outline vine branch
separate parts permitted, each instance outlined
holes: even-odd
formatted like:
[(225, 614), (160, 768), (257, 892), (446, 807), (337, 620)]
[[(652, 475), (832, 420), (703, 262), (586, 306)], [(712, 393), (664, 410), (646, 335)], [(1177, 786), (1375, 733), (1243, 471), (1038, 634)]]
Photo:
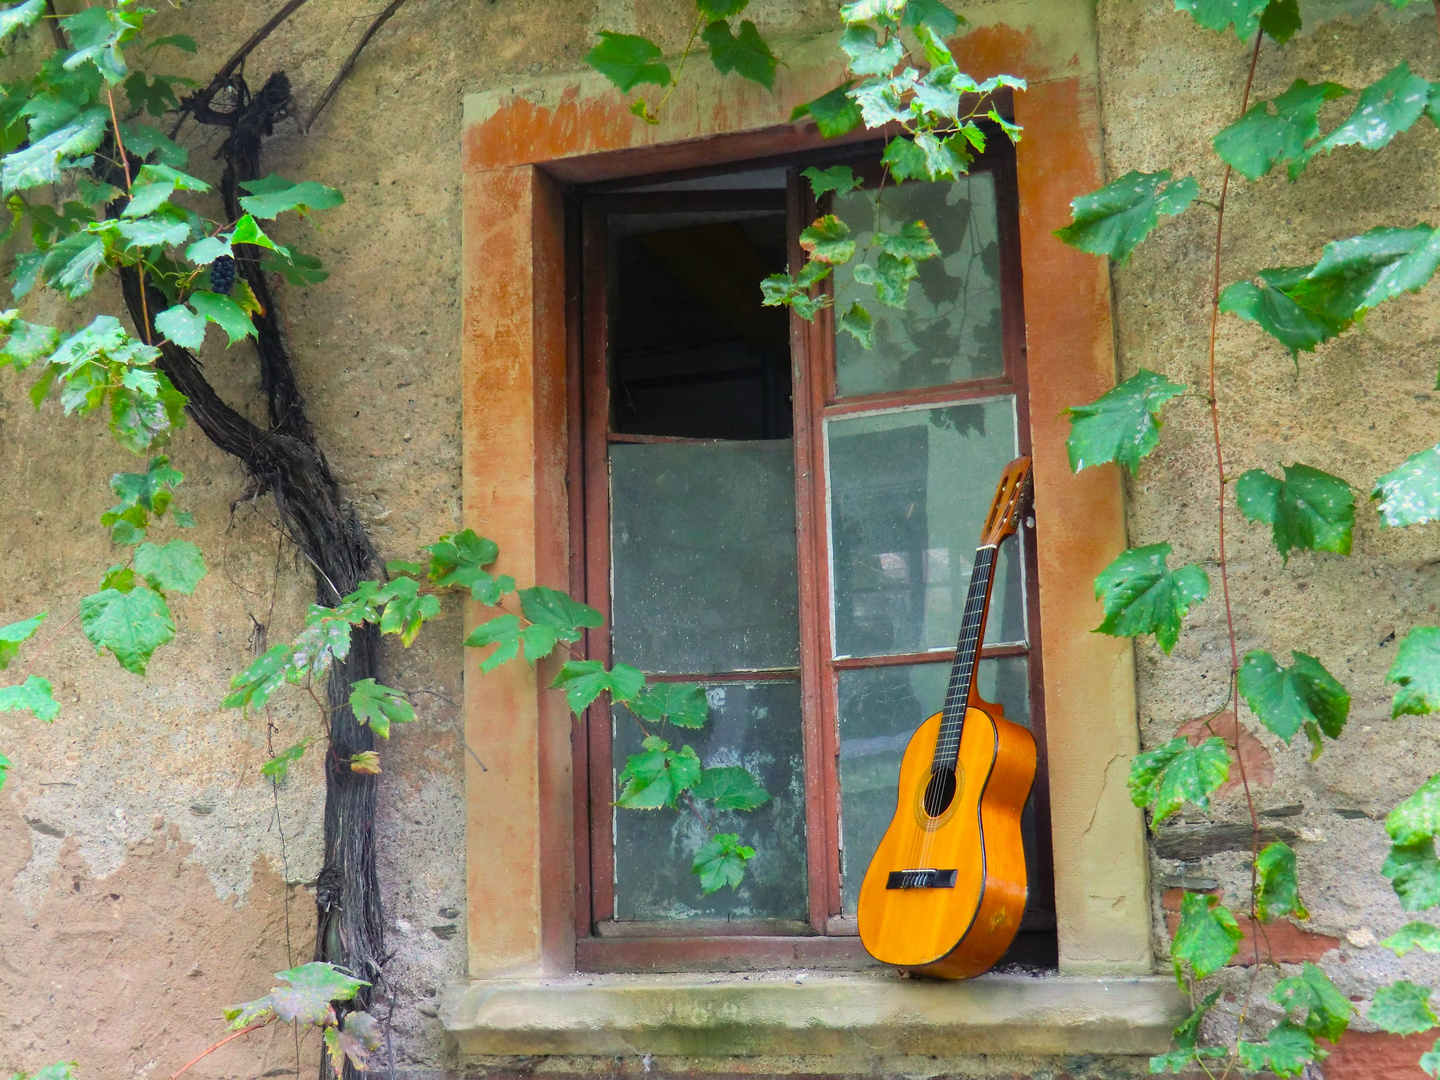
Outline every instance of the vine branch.
[(379, 30), (404, 4), (407, 0), (391, 0), (390, 4), (373, 20), (301, 125), (301, 131), (307, 134), (315, 121), (328, 104), (339, 86), (352, 70), (360, 54), (369, 42)]

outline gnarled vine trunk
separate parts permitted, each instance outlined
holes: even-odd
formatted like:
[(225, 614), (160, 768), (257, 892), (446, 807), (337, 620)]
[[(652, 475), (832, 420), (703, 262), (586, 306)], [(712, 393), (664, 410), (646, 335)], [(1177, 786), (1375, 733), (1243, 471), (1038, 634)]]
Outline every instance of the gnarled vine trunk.
[[(259, 427), (224, 402), (209, 383), (196, 356), (157, 333), (153, 318), (170, 304), (163, 294), (131, 268), (120, 272), (125, 303), (143, 338), (161, 348), (158, 366), (188, 400), (186, 412), (216, 446), (241, 461), (252, 491), (272, 493), (283, 527), (315, 570), (317, 603), (330, 606), (381, 569), (374, 546), (334, 478), (306, 412), (269, 283), (260, 268), (258, 248), (239, 244), (235, 249), (236, 267), (264, 310), (254, 318), (261, 387), (268, 403), (269, 427)], [(354, 682), (379, 675), (378, 628), (368, 624), (354, 630), (349, 658), (332, 666), (328, 681), (329, 745), (325, 755), (324, 863), (317, 884), (317, 930), (314, 958), (340, 965), (373, 985), (383, 966), (383, 913), (379, 893), (373, 828), (377, 795), (377, 777), (350, 771), (348, 759), (375, 746), (371, 728), (357, 723), (348, 702)], [(230, 221), (241, 217), (239, 182), (260, 178), (262, 141), (294, 108), (287, 76), (277, 71), (253, 97), (239, 74), (230, 78), (234, 107), (216, 110), (207, 99), (196, 103), (193, 112), (197, 121), (230, 129), (221, 154), (226, 164), (219, 189)], [(373, 990), (366, 987), (352, 1005), (368, 1009)], [(330, 1075), (329, 1066), (321, 1063), (321, 1078)]]

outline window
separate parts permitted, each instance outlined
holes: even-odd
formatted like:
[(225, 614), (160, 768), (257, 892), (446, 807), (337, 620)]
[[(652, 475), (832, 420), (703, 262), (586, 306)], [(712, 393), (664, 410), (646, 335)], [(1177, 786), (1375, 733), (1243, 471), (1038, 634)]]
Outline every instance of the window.
[[(872, 181), (817, 207), (799, 170), (814, 159), (743, 166), (580, 194), (577, 215), (584, 241), (573, 268), (580, 296), (580, 460), (572, 468), (573, 587), (608, 617), (605, 629), (590, 634), (589, 654), (642, 668), (652, 679), (697, 682), (706, 689), (711, 715), (705, 730), (680, 733), (707, 765), (746, 764), (774, 796), (765, 807), (721, 824), (758, 850), (744, 883), (703, 898), (688, 865), (705, 833), (695, 819), (611, 807), (615, 776), (643, 734), (624, 707), (592, 708), (585, 720), (578, 866), (580, 966), (598, 970), (865, 963), (854, 922), (860, 878), (895, 807), (900, 754), (918, 723), (941, 707), (979, 531), (1002, 466), (1029, 447), (1013, 156), (995, 139), (972, 173), (953, 182), (879, 184), (879, 145), (832, 154), (822, 165), (843, 160)], [(1054, 928), (1033, 528), (1024, 528), (1002, 556), (980, 669), (980, 693), (1036, 732), (1042, 767), (1026, 819), (1030, 909), (1011, 959), (1054, 966)], [(760, 303), (759, 279), (803, 261), (798, 232), (820, 212), (838, 213), (856, 231), (861, 248), (876, 225), (924, 219), (943, 251), (922, 264), (904, 311), (874, 304), (873, 292), (842, 267), (831, 284), (840, 310), (871, 292), (875, 347), (867, 350), (836, 328), (828, 309), (812, 324)]]

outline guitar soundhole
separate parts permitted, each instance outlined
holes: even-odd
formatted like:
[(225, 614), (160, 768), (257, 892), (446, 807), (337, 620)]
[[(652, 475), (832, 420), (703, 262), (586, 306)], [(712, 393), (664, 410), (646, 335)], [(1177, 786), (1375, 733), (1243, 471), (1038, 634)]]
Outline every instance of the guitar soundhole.
[(940, 817), (950, 806), (956, 794), (957, 784), (954, 770), (949, 768), (939, 768), (932, 773), (924, 795), (923, 804), (926, 814), (932, 818)]

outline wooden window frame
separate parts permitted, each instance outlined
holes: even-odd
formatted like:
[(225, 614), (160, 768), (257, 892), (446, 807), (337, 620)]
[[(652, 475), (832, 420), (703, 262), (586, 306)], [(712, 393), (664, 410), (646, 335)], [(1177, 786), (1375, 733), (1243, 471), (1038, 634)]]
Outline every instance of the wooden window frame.
[[(1017, 178), (1013, 150), (998, 134), (971, 171), (989, 171), (995, 179), (999, 239), (1003, 375), (920, 389), (841, 397), (837, 396), (833, 307), (810, 323), (790, 314), (800, 620), (800, 667), (777, 671), (650, 677), (711, 682), (799, 678), (805, 770), (809, 922), (700, 920), (616, 922), (614, 895), (612, 720), (609, 705), (594, 704), (578, 722), (575, 740), (575, 927), (577, 968), (597, 972), (818, 967), (846, 969), (874, 966), (858, 940), (855, 918), (842, 915), (841, 895), (838, 691), (840, 672), (903, 664), (951, 662), (951, 651), (834, 658), (825, 433), (826, 419), (1005, 396), (1014, 399), (1020, 453), (1031, 453)], [(606, 626), (585, 635), (584, 655), (610, 663), (611, 570), (607, 449), (611, 443), (693, 441), (618, 435), (610, 431), (605, 217), (615, 213), (661, 213), (703, 202), (744, 209), (782, 206), (781, 192), (613, 193), (604, 184), (570, 193), (567, 209), (567, 339), (570, 435), (570, 588), (605, 616)], [(1031, 886), (1050, 910), (1054, 908), (1037, 555), (1034, 529), (1026, 529), (1021, 544), (1026, 587), (1026, 645), (986, 646), (981, 658), (1027, 655), (1031, 721), (1040, 752), (1034, 806), (1040, 872)], [(799, 172), (808, 161), (877, 160), (884, 143), (872, 136), (858, 145), (753, 161), (741, 156), (677, 174), (645, 177), (639, 183), (784, 164), (788, 179), (783, 198), (792, 267), (806, 260), (798, 245), (799, 230), (822, 211)], [(1041, 913), (1025, 925), (1014, 958), (1054, 966), (1055, 922)]]

